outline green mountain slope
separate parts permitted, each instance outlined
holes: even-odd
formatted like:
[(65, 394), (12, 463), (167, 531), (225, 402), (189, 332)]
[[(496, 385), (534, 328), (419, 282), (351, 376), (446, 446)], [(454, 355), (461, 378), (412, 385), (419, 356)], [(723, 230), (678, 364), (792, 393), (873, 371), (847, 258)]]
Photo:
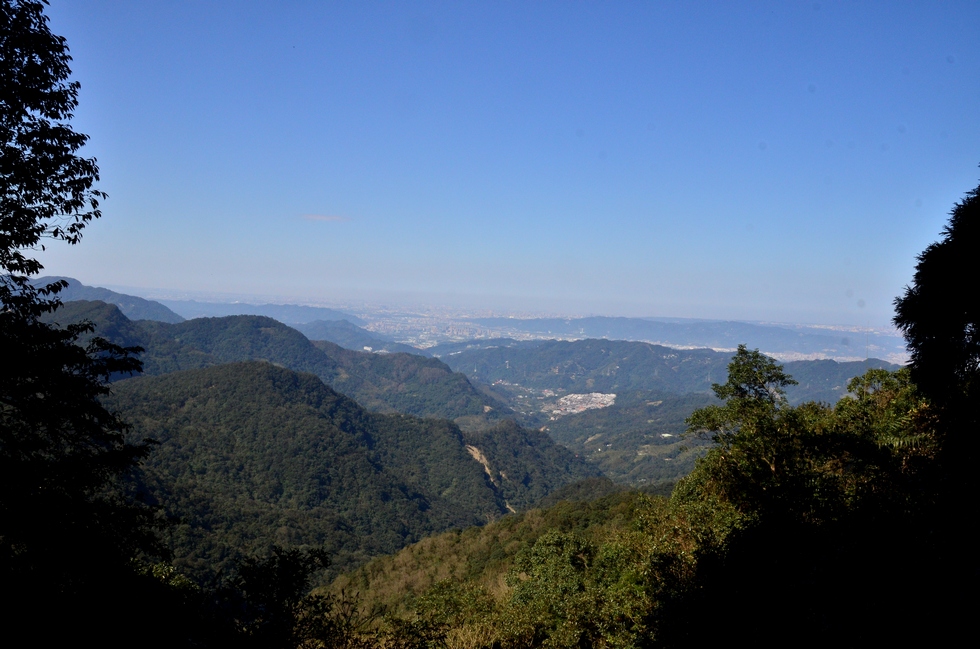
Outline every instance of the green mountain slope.
[(263, 360), (299, 371), (313, 373), (329, 383), (341, 373), (336, 363), (317, 349), (297, 331), (271, 318), (259, 316), (231, 316), (222, 318), (198, 318), (175, 325), (165, 325), (161, 323), (143, 323), (148, 336), (144, 360), (146, 373), (154, 375), (184, 369), (250, 360)]
[(862, 375), (869, 369), (885, 369), (894, 372), (901, 367), (878, 359), (872, 358), (864, 361), (841, 362), (824, 360), (791, 361), (783, 364), (786, 373), (792, 376), (800, 385), (787, 387), (787, 398), (794, 405), (808, 401), (820, 401), (833, 404), (845, 395), (847, 383), (854, 377)]
[(578, 341), (539, 341), (516, 343), (501, 347), (464, 351), (440, 358), (450, 367), (484, 383), (505, 382), (529, 388), (573, 392), (611, 392), (637, 390), (658, 390), (682, 393), (707, 390), (711, 382), (723, 381), (730, 355), (708, 350), (677, 350), (647, 343), (590, 339)]
[(101, 301), (77, 300), (66, 302), (55, 312), (46, 314), (42, 317), (43, 321), (62, 326), (87, 321), (95, 324), (95, 332), (81, 336), (80, 342), (84, 344), (97, 335), (123, 347), (145, 346), (149, 340), (144, 322), (131, 320), (124, 315), (118, 306)]
[(607, 477), (619, 483), (639, 488), (672, 483), (691, 472), (695, 461), (708, 448), (709, 440), (685, 436), (686, 426), (685, 419), (697, 409), (716, 402), (712, 395), (697, 393), (682, 395), (651, 392), (631, 392), (618, 399), (613, 406), (560, 417), (547, 423), (543, 428), (556, 441), (600, 468)]
[[(680, 350), (639, 342), (601, 340), (504, 342), (492, 346), (486, 343), (444, 346), (441, 359), (454, 369), (467, 373), (474, 384), (484, 383), (499, 398), (510, 405), (524, 425), (546, 430), (556, 441), (598, 466), (610, 480), (635, 487), (671, 483), (690, 472), (707, 445), (705, 440), (682, 437), (686, 429), (685, 419), (696, 409), (713, 402), (710, 385), (723, 379), (732, 354), (707, 350)], [(813, 400), (834, 403), (845, 394), (847, 381), (871, 368), (898, 369), (893, 365), (874, 359), (860, 362), (800, 361), (785, 363), (785, 370), (800, 382), (786, 390), (788, 398), (794, 404)], [(567, 395), (591, 393), (616, 394), (613, 405), (577, 412), (560, 406)]]
[[(656, 391), (677, 393), (709, 392), (712, 383), (723, 381), (732, 353), (703, 349), (680, 350), (642, 342), (588, 339), (576, 341), (556, 341), (502, 342), (499, 346), (455, 350), (440, 357), (447, 365), (474, 380), (487, 384), (509, 385), (537, 391), (550, 390), (558, 393)], [(787, 389), (787, 396), (793, 404), (813, 399), (834, 402), (842, 396), (848, 379), (861, 374), (869, 368), (897, 369), (898, 366), (876, 359), (855, 362), (819, 361), (793, 361), (785, 364), (786, 371), (797, 377), (801, 385)]]
[[(401, 550), (394, 555), (377, 557), (355, 571), (338, 576), (327, 589), (337, 594), (342, 591), (358, 593), (365, 609), (380, 605), (393, 613), (413, 617), (418, 604), (447, 604), (446, 613), (451, 615), (467, 607), (456, 598), (475, 607), (491, 602), (481, 597), (465, 598), (481, 590), (500, 599), (509, 597), (512, 589), (505, 584), (505, 574), (512, 569), (516, 557), (549, 531), (556, 530), (585, 537), (600, 537), (611, 529), (635, 527), (639, 516), (662, 505), (663, 499), (648, 496), (635, 491), (614, 491), (601, 498), (576, 501), (569, 499), (544, 509), (534, 509), (515, 516), (508, 516), (483, 527), (457, 530), (426, 538)], [(455, 646), (478, 646), (464, 641)], [(488, 614), (487, 626), (494, 621)], [(483, 609), (485, 614), (491, 612), (489, 606)]]
[[(484, 523), (511, 509), (526, 508), (542, 494), (596, 472), (541, 433), (509, 430), (499, 437), (488, 431), (482, 439), (468, 438), (450, 421), (371, 413), (324, 385), (317, 377), (259, 362), (246, 362), (118, 381), (108, 404), (132, 424), (133, 439), (151, 438), (158, 442), (144, 466), (143, 485), (178, 522), (168, 533), (179, 565), (198, 572), (225, 565), (239, 554), (263, 550), (273, 543), (292, 546), (325, 544), (333, 552), (337, 569), (356, 565), (371, 556), (393, 551), (424, 536), (447, 529)], [(522, 447), (506, 443), (506, 435), (524, 437)], [(516, 471), (515, 465), (534, 466), (534, 470)], [(541, 456), (552, 458), (550, 466), (541, 461)]]
[(358, 351), (391, 352), (401, 352), (420, 355), (421, 351), (411, 346), (395, 342), (388, 338), (362, 328), (346, 320), (319, 320), (308, 323), (291, 325), (312, 341), (328, 341), (349, 349)]
[(565, 447), (557, 444), (543, 431), (525, 429), (509, 419), (489, 429), (464, 433), (467, 449), (475, 459), (484, 463), (487, 475), (503, 496), (510, 510), (526, 508), (563, 486), (570, 483), (569, 478), (581, 479), (601, 476), (602, 472)]
[(57, 280), (64, 280), (68, 282), (68, 287), (62, 290), (58, 295), (63, 302), (83, 300), (90, 301), (101, 301), (118, 306), (124, 315), (133, 320), (154, 320), (163, 322), (174, 323), (181, 322), (185, 319), (159, 302), (120, 293), (104, 288), (87, 286), (75, 279), (66, 277), (41, 277), (34, 281), (34, 285), (45, 285)]
[(479, 421), (495, 421), (509, 414), (509, 408), (475, 389), (465, 376), (452, 370), (438, 359), (403, 353), (377, 354), (349, 350), (327, 341), (313, 341), (313, 346), (338, 365), (338, 373), (331, 383), (336, 389), (350, 395), (367, 408), (381, 412), (399, 412), (421, 416), (432, 416), (448, 418), (480, 427)]
[(96, 326), (96, 333), (118, 344), (143, 347), (144, 372), (148, 375), (158, 375), (180, 370), (208, 367), (224, 363), (252, 360), (263, 360), (295, 370), (314, 374), (340, 392), (349, 396), (371, 410), (457, 420), (468, 427), (484, 427), (510, 413), (507, 407), (473, 387), (465, 376), (455, 373), (439, 360), (407, 354), (376, 354), (352, 351), (325, 341), (313, 343), (296, 330), (270, 318), (259, 316), (230, 316), (222, 318), (201, 318), (174, 324), (147, 321), (131, 322), (112, 304), (80, 301), (67, 303), (48, 319), (63, 324), (90, 319)]

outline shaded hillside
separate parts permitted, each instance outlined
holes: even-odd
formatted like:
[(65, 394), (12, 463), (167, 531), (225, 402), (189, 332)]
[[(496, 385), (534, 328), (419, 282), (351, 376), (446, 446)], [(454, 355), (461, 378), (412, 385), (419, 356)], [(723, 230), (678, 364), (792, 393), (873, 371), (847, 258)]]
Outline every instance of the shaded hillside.
[[(508, 445), (506, 436), (490, 436), (481, 441), (466, 437), (449, 421), (370, 413), (309, 374), (300, 374), (268, 363), (248, 362), (118, 381), (108, 404), (132, 424), (133, 439), (151, 438), (158, 442), (144, 465), (143, 484), (178, 522), (168, 533), (179, 565), (200, 573), (226, 564), (238, 554), (263, 550), (274, 543), (290, 546), (325, 544), (334, 555), (337, 568), (354, 565), (371, 556), (391, 552), (426, 535), (451, 528), (486, 523), (512, 508), (525, 508), (539, 496), (594, 472), (541, 434), (506, 431), (524, 444)], [(488, 471), (467, 446), (474, 446), (498, 479), (491, 481)], [(520, 479), (500, 481), (500, 467), (506, 467)], [(534, 465), (533, 472), (510, 468)]]
[(395, 342), (388, 338), (354, 325), (346, 320), (319, 320), (314, 322), (292, 325), (312, 341), (328, 341), (348, 349), (359, 351), (388, 352), (402, 352), (420, 355), (421, 351), (411, 346)]
[(502, 599), (512, 591), (504, 582), (518, 554), (534, 544), (537, 539), (550, 530), (586, 536), (600, 536), (613, 528), (634, 526), (640, 514), (662, 505), (663, 500), (633, 491), (619, 491), (595, 500), (567, 500), (545, 509), (535, 509), (502, 519), (484, 527), (453, 531), (424, 539), (403, 549), (391, 556), (378, 557), (355, 571), (338, 577), (327, 589), (336, 593), (343, 591), (360, 593), (363, 607), (382, 606), (397, 614), (414, 614), (419, 596), (428, 595), (429, 603), (458, 605), (451, 597), (472, 593), (477, 588)]
[(487, 475), (506, 500), (509, 509), (522, 509), (534, 504), (557, 489), (569, 483), (572, 476), (575, 480), (601, 476), (602, 472), (569, 449), (555, 443), (545, 432), (523, 428), (510, 420), (506, 420), (487, 430), (464, 433), (464, 439), (471, 454), (484, 464)]
[[(549, 390), (559, 393), (656, 391), (680, 394), (710, 391), (711, 384), (724, 380), (731, 353), (704, 349), (682, 350), (641, 342), (587, 339), (576, 341), (557, 341), (503, 342), (498, 346), (464, 349), (441, 355), (440, 359), (452, 368), (479, 382), (496, 385), (516, 396), (523, 392)], [(820, 361), (794, 361), (785, 365), (787, 372), (798, 377), (800, 385), (787, 388), (787, 396), (793, 404), (813, 399), (834, 402), (844, 394), (847, 380), (871, 368), (897, 369), (897, 366), (875, 359), (854, 362)]]
[(78, 341), (85, 345), (91, 338), (97, 335), (123, 347), (145, 347), (149, 340), (144, 322), (134, 321), (125, 316), (118, 306), (102, 301), (78, 300), (65, 303), (53, 313), (47, 313), (42, 316), (42, 322), (63, 326), (89, 320), (96, 328), (94, 332), (82, 335)]
[(365, 407), (382, 412), (400, 412), (422, 416), (435, 416), (453, 419), (492, 421), (511, 413), (506, 406), (475, 389), (464, 375), (453, 371), (438, 359), (403, 353), (379, 354), (349, 350), (327, 341), (313, 341), (313, 346), (338, 365), (338, 373), (331, 383), (337, 390), (349, 394)]
[(145, 375), (158, 375), (180, 370), (208, 367), (224, 363), (252, 360), (263, 360), (295, 370), (310, 373), (372, 410), (453, 419), (480, 427), (508, 413), (507, 407), (474, 388), (465, 377), (454, 372), (437, 359), (405, 354), (374, 354), (349, 350), (328, 342), (312, 343), (296, 330), (270, 318), (258, 316), (231, 316), (224, 318), (201, 318), (174, 324), (147, 321), (131, 322), (114, 306), (99, 302), (68, 302), (48, 319), (61, 324), (89, 320), (96, 324), (96, 333), (125, 346), (142, 346)]
[(368, 409), (384, 412), (399, 412), (412, 415), (457, 419), (462, 417), (495, 418), (507, 407), (492, 400), (472, 387), (466, 377), (455, 373), (439, 360), (405, 354), (381, 355), (354, 351), (323, 341), (314, 344), (296, 330), (270, 318), (258, 316), (230, 316), (223, 318), (201, 318), (170, 326), (148, 325), (147, 329), (152, 335), (146, 351), (146, 373), (156, 374), (186, 367), (247, 360), (266, 360), (294, 370), (313, 373), (340, 392), (349, 396)]
[(441, 358), (451, 368), (483, 383), (506, 382), (528, 388), (573, 392), (610, 392), (640, 390), (659, 390), (679, 393), (707, 391), (711, 383), (723, 380), (730, 354), (708, 350), (677, 350), (647, 343), (590, 339), (577, 341), (539, 341), (514, 343), (507, 346), (458, 352)]
[(873, 358), (862, 361), (840, 362), (829, 360), (797, 361), (784, 363), (784, 368), (787, 374), (791, 375), (800, 385), (787, 387), (787, 396), (790, 402), (795, 405), (807, 401), (819, 401), (834, 404), (847, 393), (847, 383), (854, 377), (863, 375), (868, 369), (884, 369), (895, 372), (900, 366)]
[(179, 323), (185, 319), (159, 302), (120, 293), (104, 288), (87, 286), (75, 279), (67, 277), (41, 277), (33, 282), (36, 286), (45, 285), (58, 280), (66, 280), (69, 285), (58, 294), (63, 302), (83, 300), (90, 301), (100, 301), (116, 305), (126, 317), (132, 320), (153, 320), (170, 323)]
[(697, 393), (682, 395), (647, 392), (632, 392), (619, 398), (613, 406), (561, 417), (547, 422), (544, 429), (556, 441), (600, 468), (607, 477), (619, 483), (637, 487), (643, 487), (674, 482), (693, 470), (695, 459), (701, 456), (708, 446), (708, 440), (685, 436), (687, 426), (685, 420), (697, 409), (718, 401), (712, 395)]

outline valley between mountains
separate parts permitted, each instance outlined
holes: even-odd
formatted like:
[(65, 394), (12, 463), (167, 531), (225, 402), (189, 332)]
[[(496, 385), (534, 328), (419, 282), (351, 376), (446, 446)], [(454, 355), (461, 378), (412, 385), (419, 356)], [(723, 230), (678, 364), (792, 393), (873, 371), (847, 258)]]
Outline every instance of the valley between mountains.
[[(228, 571), (244, 556), (266, 553), (272, 547), (324, 547), (333, 558), (329, 574), (338, 575), (434, 534), (484, 524), (562, 497), (589, 498), (629, 487), (667, 494), (712, 442), (683, 434), (693, 410), (717, 403), (710, 385), (723, 381), (732, 354), (702, 349), (682, 350), (641, 342), (589, 339), (574, 341), (485, 341), (409, 353), (364, 351), (364, 341), (393, 346), (346, 320), (289, 325), (264, 315), (232, 315), (184, 319), (163, 306), (99, 289), (111, 302), (81, 299), (69, 300), (49, 319), (62, 326), (87, 320), (95, 325), (93, 334), (120, 345), (141, 348), (142, 376), (116, 376), (108, 403), (130, 425), (131, 440), (152, 440), (153, 447), (131, 485), (165, 513), (167, 538), (176, 568), (202, 579), (214, 571)], [(800, 382), (787, 391), (790, 402), (839, 400), (849, 379), (871, 368), (898, 368), (874, 359), (864, 362), (794, 361), (785, 366)], [(347, 349), (327, 336), (361, 349)]]

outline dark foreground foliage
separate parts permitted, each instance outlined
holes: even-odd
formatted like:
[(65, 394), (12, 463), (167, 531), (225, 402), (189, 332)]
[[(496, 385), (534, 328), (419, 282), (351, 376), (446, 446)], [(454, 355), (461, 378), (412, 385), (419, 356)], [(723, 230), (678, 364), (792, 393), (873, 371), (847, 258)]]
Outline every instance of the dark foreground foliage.
[[(667, 498), (622, 491), (595, 502), (563, 502), (544, 512), (531, 512), (476, 530), (434, 537), (337, 581), (334, 592), (360, 590), (365, 600), (446, 627), (449, 647), (514, 647), (695, 646), (734, 641), (760, 646), (863, 646), (882, 643), (931, 642), (946, 636), (970, 618), (949, 586), (951, 574), (935, 570), (942, 540), (937, 536), (935, 459), (939, 448), (933, 409), (902, 373), (873, 370), (849, 384), (853, 396), (834, 407), (811, 403), (793, 407), (780, 398), (780, 382), (787, 379), (770, 360), (743, 349), (733, 362), (733, 379), (718, 387), (725, 404), (698, 411), (691, 420), (692, 429), (715, 436), (717, 443)], [(739, 365), (757, 368), (761, 379), (739, 373)]]
[(7, 603), (0, 609), (5, 635), (32, 638), (35, 643), (54, 645), (68, 637), (103, 635), (109, 644), (121, 634), (109, 623), (121, 614), (126, 621), (138, 615), (129, 592), (140, 592), (151, 603), (158, 589), (132, 570), (131, 560), (142, 553), (155, 551), (151, 514), (119, 489), (120, 481), (146, 452), (145, 445), (125, 443), (123, 423), (100, 403), (110, 375), (137, 371), (140, 366), (130, 351), (96, 338), (77, 345), (90, 328), (84, 323), (58, 330), (42, 322), (42, 317), (58, 308), (59, 282), (34, 287), (28, 279), (43, 268), (33, 254), (47, 242), (77, 243), (86, 224), (99, 216), (98, 168), (94, 160), (77, 155), (87, 139), (68, 124), (77, 105), (78, 84), (69, 81), (69, 54), (64, 39), (50, 32), (41, 2), (6, 0), (0, 4), (0, 347), (4, 356), (0, 366), (0, 578)]
[[(976, 603), (974, 553), (977, 506), (971, 490), (976, 475), (980, 372), (980, 312), (975, 291), (950, 296), (949, 286), (977, 286), (980, 272), (972, 259), (980, 234), (979, 187), (956, 206), (943, 238), (920, 256), (914, 283), (897, 302), (897, 323), (905, 332), (913, 358), (908, 370), (872, 370), (848, 383), (849, 396), (833, 406), (812, 402), (790, 405), (783, 390), (792, 381), (774, 361), (741, 346), (729, 366), (728, 381), (713, 388), (721, 403), (697, 410), (688, 420), (691, 433), (710, 437), (716, 444), (676, 487), (669, 500), (650, 498), (627, 518), (572, 530), (557, 524), (504, 551), (497, 561), (507, 565), (504, 584), (458, 571), (422, 589), (405, 588), (418, 616), (449, 625), (448, 644), (460, 647), (678, 647), (744, 644), (755, 646), (946, 646), (970, 636)], [(445, 559), (442, 555), (407, 572), (424, 575)], [(410, 548), (394, 559), (389, 574), (409, 564)], [(421, 583), (403, 575), (398, 583)]]

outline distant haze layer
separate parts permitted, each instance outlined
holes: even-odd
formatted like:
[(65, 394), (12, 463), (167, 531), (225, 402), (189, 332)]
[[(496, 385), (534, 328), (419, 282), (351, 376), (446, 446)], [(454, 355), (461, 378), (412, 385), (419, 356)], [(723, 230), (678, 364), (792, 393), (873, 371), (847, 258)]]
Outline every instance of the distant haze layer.
[(673, 316), (733, 320), (888, 326), (893, 300), (911, 279), (916, 255), (937, 238), (951, 206), (977, 183), (979, 135), (980, 3), (646, 3), (230, 2), (53, 2), (48, 12), (52, 31), (68, 39), (73, 76), (81, 88), (73, 126), (90, 137), (84, 151), (100, 163), (103, 218), (86, 228), (84, 246), (52, 247), (41, 257), (48, 273), (78, 277), (86, 283), (271, 296), (265, 302), (322, 303), (398, 300), (460, 307), (586, 315)]

